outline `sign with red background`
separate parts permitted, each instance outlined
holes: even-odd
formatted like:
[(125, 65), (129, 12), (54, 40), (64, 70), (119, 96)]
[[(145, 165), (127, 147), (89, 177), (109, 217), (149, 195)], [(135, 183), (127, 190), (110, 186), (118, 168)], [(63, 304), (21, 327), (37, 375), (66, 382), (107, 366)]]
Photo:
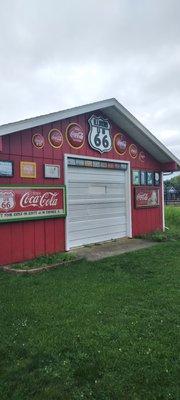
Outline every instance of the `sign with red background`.
[(136, 158), (138, 154), (138, 150), (136, 145), (135, 144), (131, 144), (129, 147), (129, 154), (132, 158)]
[(139, 156), (139, 160), (143, 162), (145, 161), (146, 157), (145, 153), (142, 151), (140, 151)]
[(37, 133), (33, 135), (32, 138), (32, 142), (35, 147), (39, 149), (42, 149), (44, 146), (45, 142), (44, 137), (39, 133)]
[(120, 133), (116, 133), (118, 134), (115, 134), (113, 142), (114, 146), (116, 152), (121, 155), (125, 154), (127, 147), (127, 143), (125, 137)]
[(53, 148), (58, 149), (62, 146), (63, 142), (63, 136), (60, 130), (59, 130), (55, 128), (54, 128), (50, 130), (48, 134), (48, 140), (50, 144)]
[(51, 218), (66, 217), (66, 211), (65, 186), (27, 187), (19, 187), (7, 186), (5, 187), (0, 187), (0, 222), (8, 222), (23, 220), (27, 220), (42, 219)]
[(66, 130), (66, 138), (70, 146), (76, 149), (77, 149), (81, 148), (84, 144), (85, 139), (85, 135), (83, 130), (81, 126), (79, 124), (75, 123), (70, 123), (72, 124), (69, 124)]
[(154, 207), (158, 207), (159, 205), (159, 189), (157, 188), (152, 188), (139, 187), (135, 188), (135, 204), (136, 208)]

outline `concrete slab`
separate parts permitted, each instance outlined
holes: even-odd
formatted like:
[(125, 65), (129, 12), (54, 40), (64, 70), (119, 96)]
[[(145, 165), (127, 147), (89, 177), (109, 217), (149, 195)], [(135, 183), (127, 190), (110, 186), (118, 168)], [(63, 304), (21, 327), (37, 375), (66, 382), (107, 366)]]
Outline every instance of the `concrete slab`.
[(70, 250), (74, 253), (79, 257), (85, 258), (89, 261), (93, 261), (98, 260), (112, 256), (113, 256), (142, 249), (148, 248), (152, 246), (158, 244), (155, 242), (153, 242), (141, 239), (129, 238), (121, 238), (123, 239), (119, 239), (106, 242), (99, 243), (91, 245), (87, 245)]

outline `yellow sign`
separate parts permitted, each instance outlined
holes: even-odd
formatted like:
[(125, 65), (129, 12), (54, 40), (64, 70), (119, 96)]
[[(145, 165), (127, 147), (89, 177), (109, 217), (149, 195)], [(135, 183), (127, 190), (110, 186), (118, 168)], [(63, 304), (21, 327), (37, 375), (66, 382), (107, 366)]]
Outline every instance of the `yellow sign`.
[(20, 177), (27, 178), (36, 178), (36, 163), (34, 162), (25, 161), (21, 161), (20, 164)]

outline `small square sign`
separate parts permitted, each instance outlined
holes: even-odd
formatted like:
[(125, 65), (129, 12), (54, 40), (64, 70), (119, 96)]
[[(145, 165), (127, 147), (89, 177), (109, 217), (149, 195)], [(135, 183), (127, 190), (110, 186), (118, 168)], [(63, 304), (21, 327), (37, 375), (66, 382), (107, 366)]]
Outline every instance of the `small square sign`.
[(140, 171), (138, 170), (133, 170), (132, 173), (132, 179), (133, 185), (140, 185)]
[(146, 171), (141, 171), (140, 173), (140, 177), (141, 185), (146, 185), (147, 184), (146, 175)]
[(150, 186), (154, 184), (154, 173), (152, 172), (147, 172), (147, 185), (151, 185)]
[(46, 164), (44, 166), (44, 177), (46, 178), (50, 178), (55, 179), (60, 178), (60, 165)]
[(10, 161), (0, 161), (0, 177), (12, 177), (13, 175), (13, 163)]
[(34, 162), (25, 161), (21, 161), (20, 164), (20, 176), (24, 178), (36, 178), (36, 163)]

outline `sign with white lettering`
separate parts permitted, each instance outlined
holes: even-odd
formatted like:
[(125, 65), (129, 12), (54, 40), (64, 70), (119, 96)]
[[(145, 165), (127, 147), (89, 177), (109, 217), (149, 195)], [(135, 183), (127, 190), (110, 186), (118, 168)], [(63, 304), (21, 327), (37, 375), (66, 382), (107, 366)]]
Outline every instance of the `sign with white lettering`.
[(90, 132), (89, 130), (88, 140), (90, 145), (93, 149), (98, 151), (101, 153), (107, 152), (111, 150), (112, 146), (112, 141), (110, 129), (110, 124), (108, 120), (103, 118), (104, 117), (97, 117), (93, 115), (93, 116), (90, 117), (88, 121), (90, 126)]
[(66, 137), (67, 141), (71, 147), (75, 149), (79, 149), (83, 147), (85, 140), (85, 134), (82, 128), (79, 124), (75, 123), (70, 123), (72, 124), (69, 124), (66, 130)]
[(24, 178), (36, 178), (36, 163), (34, 162), (25, 161), (21, 161), (20, 164), (20, 176)]
[(66, 207), (65, 186), (64, 185), (60, 186), (26, 187), (27, 186), (18, 187), (8, 186), (4, 187), (0, 187), (0, 222), (8, 222), (24, 220), (44, 219), (49, 218), (58, 218), (66, 216)]
[(135, 204), (136, 208), (159, 207), (159, 189), (157, 188), (151, 188), (153, 189), (142, 187), (137, 187), (139, 188), (135, 188)]

